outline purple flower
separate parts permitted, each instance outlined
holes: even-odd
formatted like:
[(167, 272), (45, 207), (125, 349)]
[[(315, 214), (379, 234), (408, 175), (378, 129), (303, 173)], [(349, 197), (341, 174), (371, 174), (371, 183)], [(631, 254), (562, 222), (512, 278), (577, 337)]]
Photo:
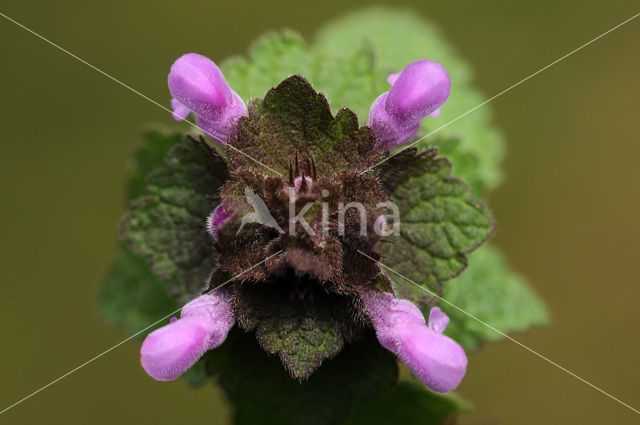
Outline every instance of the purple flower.
[(213, 293), (202, 295), (185, 305), (182, 310), (180, 319), (173, 318), (169, 324), (149, 334), (146, 338), (141, 348), (141, 363), (146, 372), (155, 379), (161, 381), (175, 380), (203, 355), (205, 351), (215, 348), (224, 342), (229, 331), (235, 323), (232, 307), (233, 292), (225, 290), (219, 290)]
[(365, 306), (365, 310), (372, 322), (378, 338), (382, 346), (395, 353), (398, 357), (412, 372), (419, 379), (432, 390), (439, 392), (448, 392), (456, 388), (461, 381), (466, 371), (467, 359), (463, 349), (453, 340), (441, 334), (449, 323), (449, 317), (437, 307), (431, 308), (428, 327), (424, 317), (418, 308), (409, 301), (395, 298), (392, 294), (374, 289), (361, 292), (361, 297)]
[[(410, 302), (373, 288), (372, 279), (380, 275), (380, 269), (358, 258), (344, 258), (343, 252), (354, 251), (348, 245), (355, 241), (373, 255), (378, 255), (373, 246), (389, 231), (390, 224), (377, 207), (389, 199), (380, 182), (358, 172), (367, 164), (379, 159), (384, 152), (406, 142), (416, 133), (423, 118), (437, 113), (449, 95), (450, 79), (441, 64), (424, 60), (411, 63), (401, 73), (389, 75), (390, 90), (377, 98), (370, 111), (369, 124), (377, 137), (374, 150), (369, 143), (350, 147), (342, 144), (322, 146), (309, 142), (307, 147), (294, 140), (300, 134), (327, 137), (326, 130), (336, 120), (329, 114), (316, 123), (315, 112), (298, 114), (310, 105), (329, 111), (329, 104), (300, 76), (292, 76), (257, 101), (250, 117), (237, 121), (248, 113), (245, 104), (229, 86), (217, 66), (206, 57), (192, 53), (180, 57), (172, 66), (168, 79), (174, 118), (180, 121), (193, 112), (200, 127), (220, 144), (238, 143), (260, 153), (275, 167), (288, 167), (289, 179), (265, 175), (231, 155), (227, 158), (234, 169), (219, 191), (221, 202), (206, 219), (206, 228), (212, 239), (211, 251), (224, 273), (244, 276), (223, 290), (201, 296), (184, 306), (180, 318), (149, 334), (141, 347), (141, 365), (153, 379), (165, 381), (178, 378), (207, 351), (221, 345), (235, 322), (235, 308), (240, 328), (253, 332), (268, 353), (279, 355), (294, 377), (301, 379), (308, 377), (324, 360), (337, 354), (350, 334), (338, 335), (340, 339), (321, 353), (294, 339), (279, 347), (268, 334), (263, 338), (260, 319), (251, 320), (251, 305), (264, 295), (252, 285), (242, 286), (244, 280), (273, 282), (275, 291), (291, 291), (289, 306), (275, 303), (274, 308), (282, 309), (287, 314), (304, 316), (314, 302), (323, 302), (324, 295), (333, 304), (335, 295), (359, 293), (362, 302), (350, 296), (337, 304), (335, 316), (347, 321), (344, 327), (352, 332), (370, 332), (360, 315), (352, 314), (352, 307), (368, 315), (381, 345), (396, 354), (423, 383), (435, 391), (449, 392), (458, 386), (466, 371), (467, 359), (463, 350), (456, 342), (442, 334), (450, 319), (437, 306), (431, 309), (428, 326), (421, 311)], [(366, 220), (374, 219), (375, 235), (355, 234), (356, 222), (326, 221), (328, 231), (317, 238), (314, 230), (281, 236), (283, 226), (291, 227), (292, 217), (287, 221), (286, 212), (304, 214), (317, 201), (323, 201), (326, 196), (328, 205), (350, 200), (365, 203)], [(355, 125), (356, 130), (345, 142), (371, 136), (369, 129), (357, 128), (357, 117), (346, 113), (348, 128)], [(325, 212), (316, 208), (306, 216), (317, 229), (325, 227)], [(243, 265), (254, 258), (257, 253), (276, 253), (248, 269)], [(236, 239), (245, 224), (254, 222), (257, 215), (262, 225)], [(278, 221), (269, 213), (268, 208), (277, 212)], [(244, 188), (246, 202), (238, 202)], [(340, 308), (349, 313), (341, 317)], [(243, 214), (242, 220), (232, 219)], [(277, 328), (265, 332), (280, 332)]]
[(448, 98), (451, 85), (451, 81), (444, 67), (438, 63), (423, 59), (411, 63), (400, 73), (391, 74), (387, 79), (392, 88), (378, 97), (374, 102), (370, 110), (368, 124), (373, 130), (377, 139), (377, 148), (381, 150), (390, 150), (405, 143), (417, 133), (421, 120), (430, 115), (435, 116), (440, 114), (439, 108)]
[(198, 126), (217, 143), (225, 145), (235, 134), (237, 120), (247, 114), (247, 109), (241, 98), (229, 86), (221, 72), (214, 62), (204, 56), (194, 53), (190, 53), (182, 56), (175, 61), (171, 68), (168, 78), (168, 85), (173, 98), (171, 102), (174, 111), (173, 116), (175, 120), (183, 120), (191, 110), (197, 115), (196, 122)]
[[(303, 185), (303, 176), (299, 176), (294, 179), (294, 186), (295, 192), (299, 192), (301, 188)], [(304, 177), (304, 184), (303, 190), (308, 190), (313, 184), (313, 180), (311, 177), (305, 176)]]
[(176, 121), (180, 121), (186, 118), (191, 111), (188, 107), (179, 102), (176, 98), (172, 98), (171, 100), (171, 104), (173, 111), (173, 117)]
[(218, 239), (217, 238), (218, 229), (233, 215), (225, 210), (224, 206), (221, 203), (209, 216), (207, 219), (206, 226), (209, 233), (214, 239)]

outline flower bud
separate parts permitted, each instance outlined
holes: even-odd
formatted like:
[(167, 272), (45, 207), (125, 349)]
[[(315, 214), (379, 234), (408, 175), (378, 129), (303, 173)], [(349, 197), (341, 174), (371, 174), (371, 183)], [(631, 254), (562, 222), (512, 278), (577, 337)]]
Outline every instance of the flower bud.
[(394, 83), (386, 100), (386, 108), (388, 112), (411, 121), (420, 121), (443, 105), (449, 96), (451, 85), (451, 81), (447, 72), (441, 64), (423, 59), (411, 63), (404, 68)]
[[(303, 176), (299, 176), (294, 179), (294, 186), (295, 192), (299, 192), (302, 186), (303, 180)], [(305, 185), (304, 189), (307, 190), (313, 185), (313, 181), (311, 177), (305, 176), (304, 177), (304, 181)]]
[(217, 238), (218, 229), (231, 217), (231, 214), (227, 212), (222, 204), (221, 204), (208, 216), (206, 226), (209, 233), (214, 239), (218, 239)]
[(146, 372), (156, 380), (167, 381), (176, 379), (180, 376), (208, 350), (221, 345), (235, 321), (232, 310), (232, 292), (220, 290), (213, 293), (200, 296), (183, 307), (180, 320), (173, 318), (169, 324), (149, 334), (143, 343), (141, 349), (141, 363)]
[(175, 119), (183, 119), (188, 114), (187, 110), (192, 111), (197, 115), (197, 124), (203, 132), (220, 144), (224, 145), (235, 133), (237, 121), (240, 117), (246, 115), (247, 110), (243, 101), (229, 86), (221, 72), (214, 62), (204, 56), (193, 53), (189, 53), (182, 56), (175, 61), (171, 68), (168, 78), (169, 89), (173, 97), (172, 104)]
[(414, 62), (406, 66), (402, 72), (389, 75), (387, 81), (392, 84), (392, 88), (378, 97), (374, 102), (370, 110), (368, 124), (373, 130), (377, 139), (377, 148), (381, 150), (390, 150), (408, 141), (417, 133), (422, 119), (429, 115), (437, 116), (440, 112), (439, 108), (448, 98), (451, 85), (451, 81), (445, 69), (438, 63), (422, 59)]

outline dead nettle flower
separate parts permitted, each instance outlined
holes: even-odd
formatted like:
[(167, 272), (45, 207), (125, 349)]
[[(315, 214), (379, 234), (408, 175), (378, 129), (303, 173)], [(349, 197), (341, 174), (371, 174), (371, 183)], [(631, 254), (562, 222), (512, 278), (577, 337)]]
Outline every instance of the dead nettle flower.
[(441, 64), (423, 59), (410, 63), (401, 73), (391, 74), (387, 80), (392, 87), (389, 91), (382, 94), (374, 102), (370, 111), (368, 124), (376, 133), (378, 149), (390, 150), (405, 143), (418, 132), (421, 120), (430, 115), (435, 116), (439, 115), (439, 109), (445, 102), (449, 96), (451, 81), (447, 72)]
[(208, 218), (206, 225), (208, 231), (212, 238), (217, 238), (218, 229), (232, 216), (224, 209), (224, 205), (220, 204), (215, 209)]
[(225, 339), (235, 320), (232, 310), (232, 295), (227, 288), (223, 288), (218, 291), (200, 296), (182, 307), (180, 320), (173, 317), (170, 324), (153, 332), (147, 336), (141, 348), (141, 363), (146, 372), (155, 379), (163, 381), (174, 380), (180, 376), (197, 360), (208, 350), (219, 346)]
[(415, 305), (406, 300), (397, 299), (390, 293), (373, 289), (368, 291), (363, 291), (362, 296), (366, 311), (372, 322), (381, 345), (395, 353), (398, 357), (422, 382), (435, 391), (447, 392), (459, 385), (466, 371), (467, 359), (463, 350), (456, 342), (442, 334), (449, 322), (449, 317), (438, 307), (433, 307), (430, 312), (428, 327), (422, 313)]
[(230, 88), (218, 67), (208, 58), (198, 54), (192, 53), (181, 56), (172, 66), (168, 78), (169, 89), (173, 97), (171, 104), (174, 111), (173, 116), (177, 121), (183, 120), (191, 111), (197, 115), (197, 124), (200, 129), (217, 143), (225, 145), (227, 140), (233, 135), (237, 121), (242, 116), (246, 115), (246, 106), (240, 97)]
[[(219, 144), (236, 148), (227, 150), (228, 177), (205, 224), (215, 251), (216, 267), (202, 295), (183, 307), (181, 318), (149, 334), (140, 351), (143, 368), (156, 380), (175, 380), (206, 351), (220, 345), (235, 322), (246, 331), (253, 331), (265, 351), (278, 355), (295, 379), (307, 378), (323, 361), (336, 355), (346, 343), (356, 340), (373, 327), (382, 346), (395, 353), (423, 383), (438, 392), (449, 392), (461, 382), (468, 361), (460, 345), (442, 334), (449, 319), (437, 306), (431, 309), (428, 326), (420, 310), (409, 301), (396, 298), (393, 287), (376, 262), (366, 258), (380, 259), (376, 246), (382, 237), (372, 229), (388, 226), (384, 213), (390, 194), (377, 173), (362, 173), (390, 150), (408, 141), (417, 132), (421, 119), (436, 112), (449, 96), (450, 80), (442, 65), (421, 59), (408, 65), (401, 73), (389, 76), (392, 88), (373, 102), (367, 127), (360, 127), (356, 115), (345, 107), (333, 117), (327, 99), (298, 74), (288, 78), (261, 98), (251, 101), (247, 107), (226, 82), (218, 67), (206, 57), (190, 53), (175, 61), (168, 78), (176, 120), (195, 112), (198, 125)], [(223, 288), (209, 293), (220, 281), (219, 275), (239, 276)], [(261, 221), (256, 209), (255, 199), (267, 209), (270, 222)], [(248, 158), (258, 158), (265, 168)]]

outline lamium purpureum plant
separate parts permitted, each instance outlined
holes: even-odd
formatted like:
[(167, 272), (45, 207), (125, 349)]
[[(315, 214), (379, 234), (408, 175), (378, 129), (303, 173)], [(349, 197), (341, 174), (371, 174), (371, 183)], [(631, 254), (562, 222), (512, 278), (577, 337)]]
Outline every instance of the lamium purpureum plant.
[[(327, 101), (300, 74), (288, 78), (246, 108), (212, 61), (192, 52), (179, 58), (170, 69), (169, 84), (178, 119), (185, 118), (183, 108), (195, 112), (201, 129), (222, 147), (235, 146), (225, 152), (228, 164), (201, 139), (197, 143), (200, 155), (209, 156), (214, 171), (225, 180), (219, 191), (220, 200), (205, 223), (216, 254), (209, 264), (217, 263), (201, 295), (182, 308), (181, 318), (150, 334), (141, 347), (141, 363), (149, 375), (159, 380), (175, 380), (208, 350), (221, 344), (236, 320), (244, 331), (253, 331), (264, 350), (278, 355), (294, 378), (307, 379), (320, 365), (373, 326), (382, 345), (397, 355), (421, 381), (435, 391), (449, 392), (460, 383), (468, 361), (461, 347), (442, 333), (450, 318), (436, 306), (431, 310), (428, 327), (420, 310), (410, 302), (395, 297), (391, 282), (373, 259), (379, 259), (380, 224), (386, 221), (381, 206), (387, 206), (396, 186), (408, 179), (404, 174), (429, 167), (438, 168), (434, 152), (408, 152), (377, 173), (368, 172), (390, 150), (408, 141), (417, 131), (421, 120), (438, 109), (447, 99), (452, 82), (441, 64), (422, 59), (408, 64), (400, 74), (393, 77), (393, 86), (373, 103), (367, 127), (360, 127), (354, 113), (344, 107), (333, 117)], [(452, 237), (477, 245), (488, 237), (492, 229), (491, 219), (481, 205), (466, 200), (467, 191), (464, 187), (453, 206), (460, 222)], [(149, 235), (145, 224), (149, 217), (149, 203), (141, 203), (123, 222), (124, 239), (145, 254)], [(300, 312), (293, 319), (310, 334), (281, 338), (281, 332), (289, 332), (290, 312), (273, 320), (273, 309), (292, 302)], [(246, 194), (256, 194), (268, 219), (244, 226), (247, 214), (254, 214)], [(438, 179), (433, 185), (461, 185), (459, 181)], [(320, 345), (300, 346), (313, 334)], [(233, 279), (222, 288), (217, 287), (229, 275)]]
[[(312, 49), (291, 32), (269, 36), (256, 43), (249, 60), (237, 58), (218, 66), (205, 56), (188, 52), (171, 65), (168, 81), (175, 121), (194, 120), (200, 131), (152, 132), (136, 159), (137, 168), (129, 187), (133, 202), (121, 225), (123, 247), (102, 292), (102, 311), (113, 321), (138, 330), (182, 305), (179, 315), (146, 336), (140, 349), (142, 367), (154, 380), (169, 381), (186, 374), (194, 386), (214, 376), (228, 394), (237, 423), (383, 423), (385, 417), (404, 418), (404, 423), (442, 423), (465, 406), (456, 396), (444, 395), (459, 386), (469, 364), (465, 350), (474, 350), (480, 340), (496, 337), (447, 304), (442, 304), (434, 294), (504, 330), (520, 330), (545, 321), (544, 309), (522, 281), (510, 274), (496, 250), (483, 248), (473, 255), (467, 272), (468, 254), (488, 239), (495, 228), (492, 216), (478, 199), (497, 182), (497, 157), (501, 140), (486, 121), (392, 153), (423, 134), (430, 121), (455, 118), (458, 106), (474, 96), (460, 65), (430, 26), (402, 13), (372, 10), (349, 17), (322, 30)], [(404, 47), (394, 43), (391, 28), (408, 28)], [(406, 377), (398, 381), (397, 357), (419, 384)]]

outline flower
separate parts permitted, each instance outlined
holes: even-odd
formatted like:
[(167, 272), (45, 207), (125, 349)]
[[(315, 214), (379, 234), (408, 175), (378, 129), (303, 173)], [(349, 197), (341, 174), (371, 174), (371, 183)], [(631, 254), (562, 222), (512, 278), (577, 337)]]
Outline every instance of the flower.
[(467, 358), (461, 346), (451, 339), (442, 334), (449, 322), (449, 317), (438, 307), (431, 308), (427, 327), (424, 317), (418, 308), (409, 301), (398, 299), (388, 292), (373, 289), (362, 292), (361, 296), (368, 314), (372, 322), (381, 345), (395, 353), (402, 362), (426, 385), (433, 390), (439, 392), (449, 392), (457, 387), (465, 374), (467, 363)]
[(211, 213), (207, 220), (206, 226), (209, 233), (216, 240), (218, 229), (232, 216), (223, 208), (225, 207), (221, 204)]
[(141, 348), (141, 363), (146, 372), (156, 380), (167, 381), (176, 379), (183, 374), (186, 370), (208, 350), (215, 348), (224, 342), (229, 331), (235, 323), (231, 302), (233, 294), (227, 290), (219, 290), (210, 294), (203, 295), (185, 305), (182, 309), (180, 319), (173, 318), (171, 323), (149, 334), (146, 338)]
[[(448, 96), (451, 82), (442, 65), (426, 60), (413, 61), (401, 73), (388, 76), (392, 89), (378, 97), (371, 109), (368, 126), (360, 127), (356, 115), (345, 107), (334, 116), (325, 97), (300, 75), (291, 76), (247, 106), (229, 86), (217, 66), (207, 58), (193, 53), (180, 57), (171, 68), (169, 82), (175, 119), (182, 119), (194, 111), (198, 125), (218, 143), (229, 146), (224, 159), (202, 139), (194, 142), (203, 151), (187, 148), (177, 153), (190, 160), (184, 169), (162, 174), (163, 182), (174, 174), (184, 189), (185, 181), (201, 185), (210, 166), (215, 177), (206, 182), (225, 181), (218, 190), (207, 189), (208, 198), (186, 203), (186, 212), (176, 210), (196, 192), (189, 189), (167, 192), (172, 205), (148, 215), (127, 217), (131, 228), (164, 217), (163, 225), (177, 222), (177, 227), (155, 235), (132, 237), (133, 245), (169, 241), (171, 253), (157, 255), (156, 271), (164, 272), (175, 263), (178, 275), (192, 280), (188, 288), (202, 287), (202, 275), (208, 278), (198, 297), (184, 306), (181, 317), (148, 335), (141, 348), (141, 364), (148, 374), (159, 381), (176, 379), (208, 350), (220, 346), (235, 323), (246, 332), (254, 332), (262, 349), (279, 357), (293, 377), (301, 380), (310, 376), (324, 361), (338, 354), (345, 345), (375, 333), (381, 345), (394, 353), (425, 385), (438, 392), (449, 392), (459, 384), (466, 371), (467, 359), (462, 347), (442, 334), (450, 318), (437, 307), (431, 307), (428, 326), (421, 311), (411, 301), (400, 299), (377, 262), (381, 257), (377, 244), (396, 229), (384, 214), (393, 194), (392, 188), (409, 168), (433, 164), (435, 151), (396, 158), (404, 161), (396, 172), (376, 174), (365, 172), (394, 147), (405, 142), (415, 134), (422, 119), (437, 112)], [(184, 236), (201, 238), (188, 249), (176, 239)], [(186, 226), (185, 222), (202, 211), (202, 225)], [(200, 151), (207, 157), (200, 163), (192, 158)], [(226, 287), (218, 289), (217, 282), (224, 280)], [(208, 251), (212, 254), (209, 261), (202, 261)]]
[(173, 117), (179, 121), (185, 119), (190, 111), (197, 115), (197, 125), (207, 135), (217, 143), (223, 145), (233, 136), (238, 119), (247, 113), (246, 106), (240, 97), (230, 88), (221, 72), (214, 62), (204, 56), (194, 53), (190, 53), (182, 56), (175, 61), (171, 68), (168, 78), (169, 89), (173, 97), (171, 104), (174, 110)]
[(377, 142), (377, 148), (385, 150), (390, 150), (405, 143), (417, 133), (421, 120), (430, 115), (437, 116), (440, 112), (439, 108), (443, 105), (449, 96), (451, 81), (444, 67), (439, 63), (423, 59), (411, 63), (404, 68), (402, 72), (389, 75), (387, 81), (392, 85), (391, 89), (378, 97), (373, 103), (370, 110), (368, 125), (376, 132)]

